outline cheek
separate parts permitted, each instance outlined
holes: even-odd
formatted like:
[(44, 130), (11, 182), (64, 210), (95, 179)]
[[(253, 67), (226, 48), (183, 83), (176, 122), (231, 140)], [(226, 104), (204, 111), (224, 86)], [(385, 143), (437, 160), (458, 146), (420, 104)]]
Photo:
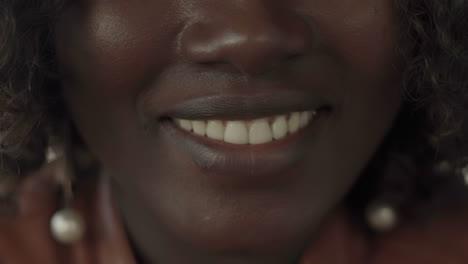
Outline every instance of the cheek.
[[(135, 118), (130, 118), (136, 96), (140, 87), (135, 83), (143, 78), (149, 65), (140, 59), (144, 50), (136, 49), (136, 45), (143, 45), (143, 42), (137, 42), (137, 32), (131, 30), (132, 22), (120, 14), (118, 9), (93, 6), (85, 10), (74, 7), (67, 11), (57, 25), (56, 31), (57, 37), (56, 45), (58, 61), (61, 69), (65, 76), (63, 83), (63, 91), (66, 102), (80, 133), (91, 148), (93, 152), (102, 156), (104, 150), (114, 148), (115, 142), (121, 142), (118, 137), (120, 133), (130, 134), (129, 129), (135, 125), (131, 123)], [(120, 122), (126, 124), (118, 129), (111, 129)]]
[(171, 42), (169, 41), (178, 30), (177, 21), (172, 24), (165, 23), (169, 12), (158, 13), (156, 7), (150, 6), (143, 8), (132, 2), (122, 1), (111, 1), (115, 3), (106, 3), (109, 1), (96, 1), (96, 4), (81, 9), (77, 7), (68, 11), (58, 25), (57, 30), (57, 47), (59, 62), (63, 71), (69, 75), (66, 80), (80, 87), (81, 91), (92, 93), (104, 100), (114, 101), (120, 98), (128, 101), (129, 96), (134, 98), (154, 79), (160, 68), (167, 64), (171, 55)]
[[(314, 8), (308, 7), (318, 30), (318, 35), (323, 46), (333, 55), (341, 59), (343, 64), (357, 72), (369, 76), (382, 76), (382, 74), (386, 74), (385, 69), (391, 68), (395, 54), (395, 49), (397, 30), (392, 1), (388, 0), (319, 0), (310, 2), (315, 4)], [(321, 12), (314, 12), (318, 10)]]
[[(56, 44), (59, 64), (66, 78), (63, 82), (64, 95), (74, 119), (82, 135), (95, 152), (100, 152), (115, 149), (114, 142), (122, 142), (121, 138), (136, 138), (140, 135), (135, 130), (138, 126), (135, 110), (136, 102), (139, 94), (148, 87), (171, 56), (170, 49), (171, 42), (166, 40), (172, 39), (178, 27), (177, 23), (170, 24), (162, 22), (167, 20), (167, 13), (157, 13), (159, 9), (153, 6), (145, 8), (140, 7), (132, 1), (118, 1), (97, 1), (87, 4), (86, 8), (73, 7), (65, 13), (56, 28), (57, 40)], [(157, 4), (163, 1), (153, 1), (151, 5)], [(100, 156), (110, 156), (106, 154)]]

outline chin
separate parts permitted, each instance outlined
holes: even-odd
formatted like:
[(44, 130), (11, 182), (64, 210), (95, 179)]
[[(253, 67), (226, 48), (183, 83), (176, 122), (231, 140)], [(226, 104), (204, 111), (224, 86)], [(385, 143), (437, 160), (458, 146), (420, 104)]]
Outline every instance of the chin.
[(286, 215), (278, 216), (262, 216), (250, 214), (252, 215), (240, 215), (227, 220), (223, 217), (215, 218), (209, 220), (203, 219), (182, 225), (177, 225), (169, 227), (175, 231), (175, 236), (183, 243), (215, 252), (222, 253), (247, 252), (261, 254), (269, 254), (282, 252), (296, 249), (307, 242), (312, 233), (311, 231), (319, 225), (311, 219), (302, 219), (302, 221), (297, 217), (290, 217)]

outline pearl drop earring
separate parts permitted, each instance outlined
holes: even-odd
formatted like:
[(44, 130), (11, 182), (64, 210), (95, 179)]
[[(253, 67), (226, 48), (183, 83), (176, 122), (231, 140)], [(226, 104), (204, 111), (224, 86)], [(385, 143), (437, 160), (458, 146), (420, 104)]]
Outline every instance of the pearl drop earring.
[(395, 228), (399, 221), (397, 212), (395, 208), (389, 204), (381, 202), (374, 202), (369, 205), (366, 211), (366, 217), (369, 227), (378, 232), (387, 232), (392, 230)]
[[(69, 157), (65, 157), (63, 162), (64, 164), (57, 163), (56, 177), (59, 183), (62, 195), (63, 203), (63, 208), (55, 213), (50, 220), (50, 231), (53, 238), (58, 242), (67, 245), (75, 243), (81, 240), (85, 233), (85, 223), (83, 218), (78, 211), (74, 210), (71, 206), (73, 199), (72, 169), (71, 162)], [(61, 156), (51, 148), (47, 149), (47, 158), (48, 162), (52, 162)]]
[(52, 217), (50, 221), (50, 227), (51, 233), (55, 240), (63, 244), (72, 244), (77, 242), (82, 239), (85, 232), (85, 227), (84, 220), (80, 214), (75, 210), (71, 208), (71, 202), (73, 198), (71, 179), (63, 183), (62, 187), (64, 202), (64, 208), (56, 212)]
[(51, 233), (55, 240), (63, 244), (72, 244), (77, 242), (82, 239), (85, 230), (84, 221), (82, 217), (74, 210), (69, 208), (65, 208), (55, 213), (51, 219), (50, 223)]

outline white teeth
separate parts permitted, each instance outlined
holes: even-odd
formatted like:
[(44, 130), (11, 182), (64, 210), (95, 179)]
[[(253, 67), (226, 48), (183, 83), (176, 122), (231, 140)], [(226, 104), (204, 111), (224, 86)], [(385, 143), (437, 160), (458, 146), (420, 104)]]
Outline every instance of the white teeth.
[(192, 125), (193, 131), (194, 133), (201, 136), (205, 136), (206, 134), (206, 127), (207, 125), (205, 121), (192, 121)]
[(178, 120), (178, 123), (181, 128), (187, 131), (191, 131), (192, 129), (192, 122), (188, 120)]
[(295, 112), (293, 113), (292, 113), (288, 121), (289, 133), (294, 133), (298, 131), (300, 127), (300, 113), (296, 112)]
[(305, 127), (317, 117), (317, 111), (306, 111), (302, 112), (294, 112), (290, 114), (253, 120), (238, 121), (232, 121), (210, 120), (206, 121), (202, 120), (192, 120), (174, 119), (175, 123), (184, 130), (189, 131), (199, 136), (204, 136), (216, 140), (224, 141), (231, 144), (263, 144), (268, 143), (274, 140), (279, 140)]
[(247, 129), (246, 122), (242, 121), (228, 121), (226, 125), (226, 127), (224, 135), (224, 141), (228, 143), (237, 144), (247, 144), (249, 141), (249, 137)]
[(275, 119), (272, 125), (273, 138), (277, 140), (284, 138), (287, 135), (288, 131), (288, 126), (287, 121), (285, 116), (280, 116), (276, 118)]
[(206, 136), (213, 139), (219, 140), (223, 140), (224, 138), (224, 132), (225, 128), (223, 124), (220, 120), (212, 120), (208, 121), (206, 129)]
[(306, 126), (309, 122), (312, 116), (312, 113), (310, 112), (302, 112), (300, 115), (300, 128), (302, 128)]
[(272, 130), (267, 120), (268, 119), (257, 119), (259, 120), (254, 120), (251, 124), (249, 131), (249, 143), (252, 144), (262, 144), (270, 142), (273, 140)]

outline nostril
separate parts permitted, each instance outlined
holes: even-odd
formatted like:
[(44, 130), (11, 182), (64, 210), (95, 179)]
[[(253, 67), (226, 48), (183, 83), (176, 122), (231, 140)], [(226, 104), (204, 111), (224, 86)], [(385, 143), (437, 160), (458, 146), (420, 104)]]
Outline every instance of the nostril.
[(288, 63), (297, 59), (306, 53), (312, 38), (313, 33), (299, 16), (278, 16), (251, 14), (242, 18), (216, 17), (211, 18), (200, 22), (192, 23), (184, 29), (179, 38), (180, 54), (186, 61), (209, 67), (234, 70), (245, 73), (264, 73), (284, 63)]

